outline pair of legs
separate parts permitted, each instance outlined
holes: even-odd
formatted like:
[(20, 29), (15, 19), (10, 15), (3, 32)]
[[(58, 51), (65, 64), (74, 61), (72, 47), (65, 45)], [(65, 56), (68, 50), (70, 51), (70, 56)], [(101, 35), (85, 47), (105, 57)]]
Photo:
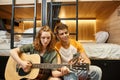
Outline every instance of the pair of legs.
[(89, 66), (88, 79), (86, 80), (101, 80), (102, 76), (102, 72), (101, 68), (95, 65), (91, 65)]
[(102, 76), (102, 71), (100, 67), (92, 65), (91, 64), (89, 70), (90, 68), (90, 70), (88, 74), (89, 74), (90, 80), (101, 80)]
[(78, 72), (81, 74), (75, 75), (75, 72), (74, 74), (72, 73), (71, 73), (68, 75), (64, 76), (64, 80), (101, 80), (102, 75), (102, 71), (101, 68), (97, 67), (99, 66), (90, 65), (88, 75), (83, 71)]
[[(102, 76), (102, 71), (100, 67), (92, 65), (90, 65), (88, 75), (83, 75), (84, 73), (82, 75), (82, 71), (78, 73), (81, 73), (79, 74), (78, 75), (78, 76), (74, 73), (69, 73), (69, 74), (64, 76), (63, 79), (64, 80), (97, 80), (101, 80)], [(54, 80), (63, 80), (61, 79), (57, 78), (55, 79), (51, 79)], [(80, 76), (80, 79), (79, 78)], [(83, 78), (82, 79), (82, 77), (83, 77)]]

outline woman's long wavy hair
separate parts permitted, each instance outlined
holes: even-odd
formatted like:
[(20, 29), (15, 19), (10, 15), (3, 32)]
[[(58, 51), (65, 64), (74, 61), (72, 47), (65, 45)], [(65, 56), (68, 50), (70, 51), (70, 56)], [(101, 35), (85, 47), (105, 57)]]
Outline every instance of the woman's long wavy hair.
[(47, 51), (51, 51), (54, 50), (56, 41), (55, 38), (55, 36), (51, 30), (49, 26), (45, 25), (46, 26), (42, 26), (42, 27), (37, 34), (33, 43), (36, 51), (37, 49), (39, 52), (43, 50), (42, 49), (43, 45), (41, 44), (41, 40), (40, 40), (42, 32), (49, 32), (51, 35), (51, 40), (47, 47)]

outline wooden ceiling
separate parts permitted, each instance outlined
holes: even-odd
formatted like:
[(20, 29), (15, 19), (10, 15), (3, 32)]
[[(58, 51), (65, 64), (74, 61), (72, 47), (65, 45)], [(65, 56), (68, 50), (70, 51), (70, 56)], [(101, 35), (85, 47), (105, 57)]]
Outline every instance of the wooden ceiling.
[[(120, 5), (120, 1), (95, 1), (97, 2), (93, 1), (88, 1), (90, 2), (79, 2), (78, 11), (78, 15), (79, 13), (78, 17), (81, 18), (99, 18), (103, 17), (106, 18), (114, 12), (115, 8), (116, 10), (119, 5)], [(76, 11), (75, 6), (62, 6), (60, 12), (59, 17), (66, 18), (72, 18), (76, 17)], [(15, 10), (15, 14), (16, 18), (32, 18), (34, 13), (33, 9), (31, 8), (18, 8)], [(12, 6), (10, 5), (0, 5), (0, 18), (7, 19), (11, 19), (12, 13)], [(37, 4), (37, 19), (41, 19), (41, 4), (39, 4), (41, 3)]]
[[(34, 8), (16, 8), (15, 11), (15, 17), (18, 18), (33, 18), (34, 14)], [(10, 19), (12, 15), (12, 6), (10, 5), (0, 5), (0, 18), (6, 19)], [(37, 4), (37, 18), (40, 18), (41, 12), (41, 4), (39, 4), (41, 3)]]
[[(120, 5), (120, 0), (119, 2), (109, 1), (96, 1), (98, 2), (92, 1), (94, 2), (79, 2), (78, 7), (78, 17), (82, 19), (83, 17), (83, 19), (86, 18), (105, 18), (112, 14), (116, 8)], [(62, 16), (63, 12), (65, 16), (63, 16), (68, 18), (71, 17), (72, 18), (77, 16), (75, 15), (76, 11), (75, 6), (68, 6), (70, 7), (66, 6), (62, 6), (64, 7), (61, 7), (60, 16)]]

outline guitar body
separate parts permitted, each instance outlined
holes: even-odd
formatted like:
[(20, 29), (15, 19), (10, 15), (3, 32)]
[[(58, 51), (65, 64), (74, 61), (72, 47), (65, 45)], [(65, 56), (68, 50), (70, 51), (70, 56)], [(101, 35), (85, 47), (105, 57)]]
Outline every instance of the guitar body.
[[(18, 74), (17, 68), (17, 64), (15, 60), (10, 56), (7, 63), (5, 71), (5, 80), (19, 80), (23, 78), (35, 79), (39, 73), (39, 68), (32, 68), (30, 72), (28, 74), (24, 75), (22, 75), (22, 76)], [(31, 61), (33, 63), (40, 64), (40, 56), (37, 54), (28, 55), (23, 53), (20, 58), (23, 60)]]
[(19, 80), (23, 78), (34, 79), (38, 76), (40, 69), (54, 69), (61, 68), (63, 66), (67, 66), (70, 70), (75, 71), (81, 70), (86, 71), (90, 70), (89, 69), (89, 64), (84, 63), (76, 64), (58, 64), (44, 63), (40, 64), (40, 56), (38, 54), (34, 54), (28, 55), (23, 53), (20, 57), (22, 60), (28, 61), (32, 63), (32, 68), (31, 66), (30, 72), (24, 72), (24, 71), (18, 63), (17, 65), (17, 62), (10, 56), (7, 63), (5, 71), (5, 80)]

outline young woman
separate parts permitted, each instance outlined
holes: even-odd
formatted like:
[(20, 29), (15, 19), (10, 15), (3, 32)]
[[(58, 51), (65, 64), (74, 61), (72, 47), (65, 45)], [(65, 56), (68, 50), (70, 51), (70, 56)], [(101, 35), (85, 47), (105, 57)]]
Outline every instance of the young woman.
[[(55, 40), (54, 34), (52, 33), (51, 29), (47, 26), (43, 26), (39, 31), (37, 35), (36, 36), (35, 40), (34, 40), (33, 44), (27, 44), (22, 46), (18, 48), (15, 48), (10, 51), (10, 53), (13, 59), (19, 64), (20, 64), (20, 65), (25, 72), (29, 71), (30, 67), (31, 69), (32, 64), (28, 61), (22, 60), (20, 57), (21, 54), (23, 53), (27, 53), (29, 52), (31, 54), (39, 54), (41, 59), (41, 63), (58, 63), (59, 58), (58, 55), (58, 54), (54, 47), (56, 41)], [(55, 74), (56, 70), (57, 69), (52, 70), (48, 69), (44, 69), (40, 70), (38, 77), (35, 80), (58, 80), (60, 79), (55, 77), (56, 73)], [(52, 78), (49, 78), (50, 77)]]

